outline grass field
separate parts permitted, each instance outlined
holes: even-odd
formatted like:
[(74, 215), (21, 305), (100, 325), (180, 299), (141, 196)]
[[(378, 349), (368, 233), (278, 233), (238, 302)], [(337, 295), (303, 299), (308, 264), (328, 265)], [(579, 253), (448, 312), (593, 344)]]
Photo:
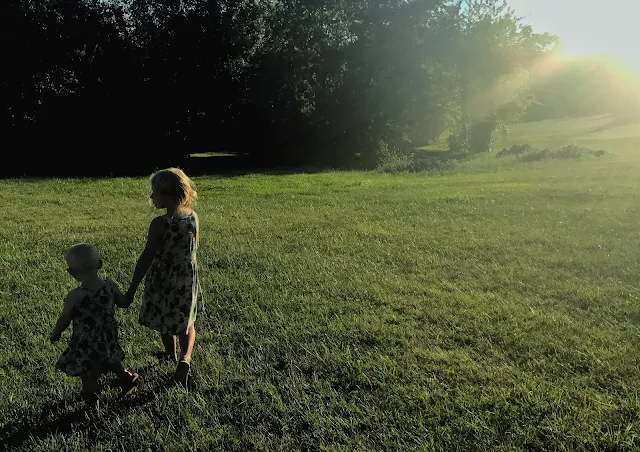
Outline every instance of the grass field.
[(79, 382), (53, 369), (65, 343), (50, 345), (47, 338), (61, 308), (63, 295), (75, 284), (65, 271), (63, 251), (74, 242), (91, 241), (101, 249), (105, 262), (104, 274), (127, 287), (151, 217), (144, 179), (78, 180), (0, 180), (3, 215), (0, 219), (0, 344), (0, 440), (7, 448), (29, 450), (440, 450), (444, 451), (575, 450), (639, 450), (640, 444), (640, 311), (638, 286), (640, 239), (640, 125), (606, 128), (605, 117), (518, 125), (503, 144), (527, 142), (538, 147), (574, 143), (612, 151), (603, 157), (571, 161), (526, 163), (484, 156), (443, 174), (422, 173), (399, 175), (353, 172), (196, 179), (203, 236), (199, 259), (207, 303), (197, 322), (198, 334), (194, 357), (194, 389), (190, 392), (164, 386), (171, 368), (150, 355), (161, 347), (158, 338), (136, 324), (140, 300), (118, 314), (127, 367), (140, 371), (144, 382), (124, 403), (115, 401), (116, 389), (106, 389), (101, 413), (90, 419), (78, 398)]

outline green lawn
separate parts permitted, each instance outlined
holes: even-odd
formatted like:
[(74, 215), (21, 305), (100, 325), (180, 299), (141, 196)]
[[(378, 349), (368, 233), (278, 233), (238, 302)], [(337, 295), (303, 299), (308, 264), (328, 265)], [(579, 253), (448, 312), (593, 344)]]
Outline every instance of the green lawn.
[(75, 284), (66, 273), (63, 252), (79, 240), (96, 243), (105, 258), (104, 274), (126, 287), (154, 211), (148, 205), (145, 179), (77, 180), (0, 180), (0, 197), (4, 211), (0, 221), (0, 339), (0, 442), (24, 450), (436, 450), (440, 451), (573, 450), (637, 450), (640, 446), (640, 314), (638, 285), (640, 240), (640, 126), (625, 126), (593, 132), (602, 117), (515, 126), (508, 141), (542, 146), (575, 143), (612, 151), (603, 157), (571, 161), (527, 163), (484, 156), (445, 174), (388, 175), (371, 172), (335, 172), (279, 176), (257, 175), (228, 178), (197, 178), (202, 229), (201, 270), (207, 304), (197, 323), (198, 335), (194, 357), (194, 389), (190, 393), (164, 385), (171, 368), (150, 355), (161, 347), (157, 337), (136, 324), (140, 300), (118, 314), (127, 367), (140, 371), (144, 382), (124, 403), (115, 401), (116, 389), (106, 390), (104, 408), (95, 419), (87, 417), (78, 398), (79, 382), (53, 369), (64, 344), (47, 343), (65, 293)]

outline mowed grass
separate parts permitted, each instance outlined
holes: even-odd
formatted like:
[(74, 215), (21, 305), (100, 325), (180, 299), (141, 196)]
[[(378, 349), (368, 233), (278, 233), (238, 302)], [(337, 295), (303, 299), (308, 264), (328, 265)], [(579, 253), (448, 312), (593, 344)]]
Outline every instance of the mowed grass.
[(207, 310), (198, 317), (193, 389), (190, 393), (164, 384), (173, 367), (160, 363), (150, 354), (160, 348), (159, 338), (136, 324), (140, 300), (118, 314), (127, 367), (140, 371), (144, 382), (126, 401), (117, 402), (115, 389), (106, 389), (102, 411), (92, 419), (78, 399), (79, 382), (53, 369), (64, 344), (50, 345), (47, 338), (62, 305), (62, 297), (75, 284), (65, 271), (63, 253), (70, 244), (87, 240), (99, 246), (105, 261), (104, 275), (126, 287), (154, 212), (148, 204), (145, 179), (78, 180), (0, 180), (0, 196), (4, 210), (0, 223), (0, 344), (0, 441), (9, 448), (28, 450), (436, 450), (448, 451), (567, 450), (637, 450), (640, 446), (640, 311), (638, 286), (640, 238), (640, 136), (591, 138), (572, 122), (575, 134), (534, 123), (520, 127), (510, 141), (561, 145), (582, 140), (598, 140), (612, 154), (575, 161), (525, 163), (486, 156), (447, 174), (386, 175), (366, 172), (197, 178), (202, 232), (200, 263)]

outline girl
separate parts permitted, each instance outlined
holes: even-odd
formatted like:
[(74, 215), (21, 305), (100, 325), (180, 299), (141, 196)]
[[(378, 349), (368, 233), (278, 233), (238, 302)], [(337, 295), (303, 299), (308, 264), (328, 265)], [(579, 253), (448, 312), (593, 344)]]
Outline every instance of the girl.
[(122, 366), (123, 352), (118, 342), (117, 324), (114, 315), (116, 306), (126, 308), (129, 304), (113, 281), (100, 279), (97, 274), (102, 265), (97, 249), (94, 245), (83, 243), (72, 246), (67, 252), (65, 258), (68, 266), (67, 270), (81, 285), (69, 293), (65, 298), (63, 310), (50, 336), (52, 342), (58, 341), (63, 331), (73, 322), (73, 333), (68, 347), (57, 362), (56, 367), (70, 376), (80, 376), (82, 383), (82, 395), (86, 403), (92, 407), (96, 406), (98, 400), (97, 395), (99, 388), (97, 380), (103, 372), (112, 371), (118, 376), (122, 390), (121, 396), (127, 395), (135, 386), (139, 376), (124, 370)]
[[(131, 284), (125, 296), (132, 301), (139, 284), (144, 277), (145, 283), (139, 319), (140, 324), (159, 332), (166, 351), (166, 358), (178, 363), (174, 376), (175, 381), (186, 388), (190, 369), (191, 357), (196, 334), (194, 324), (201, 295), (196, 258), (196, 252), (199, 242), (199, 228), (198, 217), (191, 207), (198, 197), (193, 183), (181, 169), (169, 168), (153, 173), (150, 179), (150, 198), (154, 206), (159, 209), (166, 209), (166, 214), (155, 218), (150, 224), (146, 245), (137, 262)], [(180, 359), (177, 358), (176, 335), (180, 344)]]

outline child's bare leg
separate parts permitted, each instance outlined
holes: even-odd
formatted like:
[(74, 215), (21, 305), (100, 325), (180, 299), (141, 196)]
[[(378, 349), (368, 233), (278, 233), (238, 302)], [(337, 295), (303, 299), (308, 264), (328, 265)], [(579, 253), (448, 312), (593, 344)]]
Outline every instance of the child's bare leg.
[(174, 381), (182, 386), (186, 389), (188, 385), (188, 381), (190, 369), (191, 356), (195, 340), (196, 334), (194, 325), (191, 325), (185, 334), (180, 334), (178, 337), (180, 344), (180, 351), (181, 351), (179, 363), (174, 374)]
[(182, 334), (178, 336), (180, 344), (180, 362), (185, 362), (190, 363), (193, 348), (196, 336), (196, 332), (193, 323), (189, 329), (188, 329), (186, 334)]
[(109, 370), (115, 373), (118, 377), (122, 391), (120, 397), (123, 397), (127, 394), (137, 385), (139, 376), (135, 373), (130, 372), (124, 369), (122, 363), (118, 362), (109, 364)]
[(119, 363), (113, 363), (109, 364), (109, 370), (115, 374), (118, 378), (119, 379), (121, 384), (129, 382), (131, 378), (131, 374), (128, 372), (123, 368), (122, 363), (118, 362)]
[(98, 381), (96, 376), (92, 374), (88, 374), (81, 376), (82, 385), (82, 389), (81, 394), (87, 405), (92, 406), (96, 404), (97, 400), (97, 396), (99, 389)]
[(176, 336), (166, 335), (162, 334), (161, 337), (166, 352), (169, 357), (175, 361), (177, 361), (177, 349)]

